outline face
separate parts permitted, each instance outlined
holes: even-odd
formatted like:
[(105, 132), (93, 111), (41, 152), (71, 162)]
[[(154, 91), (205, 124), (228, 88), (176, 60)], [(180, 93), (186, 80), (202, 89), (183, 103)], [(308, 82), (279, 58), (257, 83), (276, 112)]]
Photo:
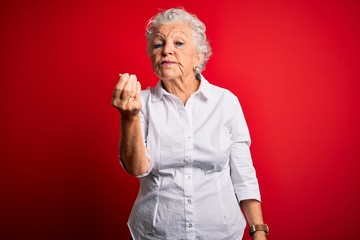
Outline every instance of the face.
[(154, 33), (154, 37), (150, 43), (149, 48), (150, 56), (155, 74), (162, 80), (172, 79), (183, 79), (194, 78), (194, 66), (199, 66), (203, 59), (203, 54), (197, 52), (194, 44), (192, 30), (186, 23), (172, 23), (159, 26)]

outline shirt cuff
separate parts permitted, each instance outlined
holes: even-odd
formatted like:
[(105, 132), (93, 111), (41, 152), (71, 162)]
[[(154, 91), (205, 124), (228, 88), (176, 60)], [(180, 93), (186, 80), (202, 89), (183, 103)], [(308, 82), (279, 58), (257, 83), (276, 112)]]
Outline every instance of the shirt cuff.
[(245, 192), (247, 193), (241, 192), (243, 193), (236, 193), (236, 197), (237, 197), (239, 203), (244, 200), (246, 200), (253, 199), (258, 201), (261, 202), (261, 196), (259, 192)]
[(146, 151), (145, 153), (149, 163), (149, 167), (147, 171), (144, 173), (140, 175), (134, 176), (138, 178), (139, 178), (147, 176), (152, 170), (154, 166), (154, 160), (152, 152), (147, 148), (149, 147), (146, 147), (145, 151)]

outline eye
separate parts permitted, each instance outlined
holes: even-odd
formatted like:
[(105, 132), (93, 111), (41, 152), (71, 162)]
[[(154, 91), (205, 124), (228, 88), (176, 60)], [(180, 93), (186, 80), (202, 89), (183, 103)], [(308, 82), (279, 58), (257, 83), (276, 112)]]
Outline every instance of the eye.
[(182, 42), (178, 41), (174, 43), (176, 44), (174, 45), (179, 46), (183, 46), (185, 44)]
[(154, 48), (157, 49), (162, 47), (164, 45), (161, 43), (156, 43), (155, 45), (154, 43)]

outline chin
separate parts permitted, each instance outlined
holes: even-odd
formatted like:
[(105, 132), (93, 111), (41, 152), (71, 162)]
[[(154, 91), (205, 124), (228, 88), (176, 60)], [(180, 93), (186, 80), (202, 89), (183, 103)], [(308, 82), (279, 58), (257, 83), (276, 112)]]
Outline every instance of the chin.
[(171, 73), (169, 72), (162, 72), (158, 74), (155, 74), (162, 80), (169, 80), (174, 79), (180, 77), (179, 75), (172, 72)]

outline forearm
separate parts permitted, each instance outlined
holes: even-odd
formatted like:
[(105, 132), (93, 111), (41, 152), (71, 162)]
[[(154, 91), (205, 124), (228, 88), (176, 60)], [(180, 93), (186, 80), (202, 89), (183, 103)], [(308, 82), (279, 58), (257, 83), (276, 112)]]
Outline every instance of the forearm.
[(121, 133), (119, 147), (119, 157), (127, 171), (132, 175), (137, 176), (145, 173), (149, 168), (149, 164), (145, 152), (145, 148), (141, 131), (140, 119), (140, 115), (138, 114), (130, 118), (121, 115)]
[[(240, 203), (246, 218), (249, 226), (260, 224), (264, 224), (261, 207), (261, 203), (258, 201), (254, 199), (250, 199), (248, 200), (244, 200)], [(259, 231), (254, 233), (253, 238), (254, 240), (257, 239), (266, 239), (266, 235), (264, 231)]]
[(248, 222), (248, 223), (250, 226), (256, 224), (263, 224), (263, 220), (261, 208), (261, 203), (258, 201), (254, 199), (248, 199), (250, 200), (245, 200), (241, 201), (241, 206)]

